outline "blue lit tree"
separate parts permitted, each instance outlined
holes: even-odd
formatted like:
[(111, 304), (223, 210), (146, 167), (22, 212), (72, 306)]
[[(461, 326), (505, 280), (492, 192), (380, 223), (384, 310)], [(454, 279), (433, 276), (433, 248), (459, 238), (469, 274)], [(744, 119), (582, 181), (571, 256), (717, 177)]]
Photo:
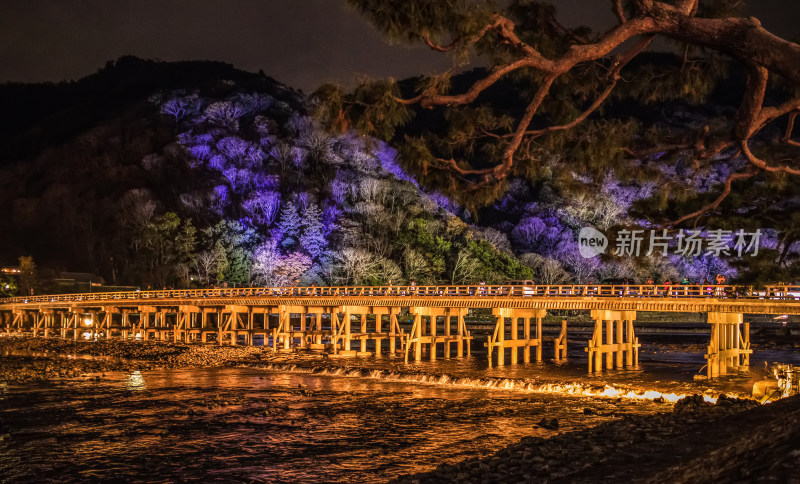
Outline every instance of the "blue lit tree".
[(275, 234), (280, 240), (281, 246), (285, 248), (293, 248), (298, 244), (302, 228), (302, 223), (296, 205), (290, 201), (283, 206)]
[(324, 230), (322, 220), (322, 213), (318, 206), (313, 203), (309, 203), (303, 215), (302, 224), (302, 234), (299, 239), (300, 245), (313, 259), (317, 259), (326, 249), (328, 242), (324, 234)]

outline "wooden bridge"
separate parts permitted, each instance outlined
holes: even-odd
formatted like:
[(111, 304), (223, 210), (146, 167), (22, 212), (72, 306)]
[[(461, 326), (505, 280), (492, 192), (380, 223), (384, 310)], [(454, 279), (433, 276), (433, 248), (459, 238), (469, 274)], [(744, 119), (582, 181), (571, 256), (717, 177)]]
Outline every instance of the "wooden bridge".
[[(800, 314), (800, 286), (770, 286), (758, 291), (750, 287), (703, 285), (478, 285), (474, 286), (265, 287), (121, 292), (26, 296), (0, 299), (0, 329), (10, 334), (81, 339), (110, 338), (227, 344), (262, 344), (276, 351), (318, 350), (341, 356), (391, 355), (421, 361), (424, 353), (432, 360), (469, 355), (473, 338), (463, 320), (470, 309), (489, 308), (496, 320), (494, 331), (487, 341), (490, 364), (505, 365), (508, 352), (511, 364), (531, 361), (531, 349), (537, 362), (542, 360), (542, 319), (549, 310), (589, 310), (595, 323), (593, 335), (587, 346), (589, 372), (603, 370), (603, 354), (607, 369), (638, 365), (638, 339), (633, 328), (638, 312), (705, 312), (712, 332), (706, 355), (708, 378), (749, 367), (749, 323), (744, 322), (744, 314)], [(554, 343), (555, 359), (566, 358), (566, 321)], [(409, 333), (399, 325), (398, 315), (406, 313), (414, 318)]]

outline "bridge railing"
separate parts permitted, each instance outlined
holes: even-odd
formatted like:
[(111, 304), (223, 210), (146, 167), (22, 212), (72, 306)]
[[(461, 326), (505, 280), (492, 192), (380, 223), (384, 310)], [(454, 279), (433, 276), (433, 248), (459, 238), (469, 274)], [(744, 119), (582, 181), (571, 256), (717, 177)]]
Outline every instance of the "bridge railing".
[(184, 289), (45, 295), (23, 296), (0, 299), (0, 304), (72, 302), (167, 299), (229, 298), (246, 297), (443, 297), (552, 297), (557, 298), (580, 297), (628, 297), (651, 298), (678, 297), (732, 299), (739, 298), (786, 300), (800, 299), (800, 285), (771, 285), (759, 290), (749, 286), (697, 284), (685, 285), (672, 284), (638, 285), (485, 285), (481, 285), (401, 286), (320, 286)]

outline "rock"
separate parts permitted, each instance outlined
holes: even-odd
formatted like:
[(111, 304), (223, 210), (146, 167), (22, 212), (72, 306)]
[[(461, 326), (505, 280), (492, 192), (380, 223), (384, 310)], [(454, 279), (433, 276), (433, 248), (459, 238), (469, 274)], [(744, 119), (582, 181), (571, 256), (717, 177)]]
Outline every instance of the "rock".
[(538, 422), (538, 426), (549, 430), (553, 430), (558, 429), (559, 425), (558, 418), (548, 419), (544, 417)]

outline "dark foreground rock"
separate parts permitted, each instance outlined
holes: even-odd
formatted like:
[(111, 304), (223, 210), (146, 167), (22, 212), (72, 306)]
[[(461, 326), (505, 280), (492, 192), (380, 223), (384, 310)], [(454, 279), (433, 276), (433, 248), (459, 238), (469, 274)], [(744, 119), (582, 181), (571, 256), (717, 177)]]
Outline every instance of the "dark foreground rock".
[(582, 431), (563, 434), (550, 438), (525, 438), (489, 457), (464, 461), (455, 465), (444, 465), (430, 472), (400, 478), (397, 482), (410, 483), (444, 482), (471, 483), (560, 482), (606, 482), (701, 483), (765, 481), (800, 484), (800, 397), (792, 397), (769, 405), (759, 406), (754, 401), (722, 398), (715, 404), (705, 402), (701, 396), (690, 396), (677, 403), (672, 412), (649, 415), (626, 415), (621, 419)]

